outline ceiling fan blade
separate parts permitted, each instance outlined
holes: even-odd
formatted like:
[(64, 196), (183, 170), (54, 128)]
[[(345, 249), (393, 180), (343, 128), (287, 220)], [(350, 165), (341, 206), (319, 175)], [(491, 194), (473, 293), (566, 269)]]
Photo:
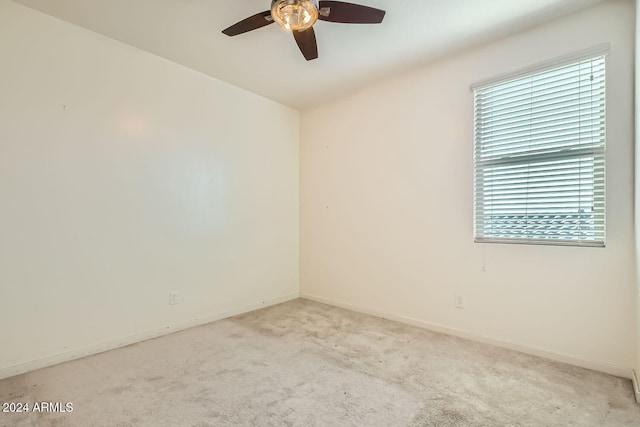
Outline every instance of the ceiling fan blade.
[(221, 32), (229, 36), (234, 36), (254, 30), (265, 26), (270, 24), (274, 22), (271, 16), (271, 11), (265, 11), (252, 16), (241, 21), (229, 27)]
[(300, 50), (307, 61), (309, 61), (318, 58), (318, 54), (317, 45), (315, 34), (313, 27), (311, 27), (303, 31), (293, 31), (293, 35)]
[[(384, 18), (386, 11), (361, 5), (337, 1), (319, 1), (320, 20), (339, 23), (362, 24), (374, 24), (381, 23)], [(328, 9), (328, 15), (325, 13)]]

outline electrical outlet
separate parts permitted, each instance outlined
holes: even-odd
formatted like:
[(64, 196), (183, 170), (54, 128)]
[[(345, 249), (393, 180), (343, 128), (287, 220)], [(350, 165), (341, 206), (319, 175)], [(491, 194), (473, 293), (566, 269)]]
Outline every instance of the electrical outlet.
[(169, 292), (169, 305), (174, 305), (178, 304), (178, 296), (176, 292)]
[(463, 296), (459, 295), (460, 294), (455, 294), (454, 300), (454, 304), (455, 308), (462, 309), (464, 309), (464, 300)]

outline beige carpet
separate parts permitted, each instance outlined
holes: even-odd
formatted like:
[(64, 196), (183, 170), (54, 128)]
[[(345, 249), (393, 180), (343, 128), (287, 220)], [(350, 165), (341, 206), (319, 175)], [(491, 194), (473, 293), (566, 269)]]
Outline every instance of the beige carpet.
[(0, 402), (72, 402), (73, 412), (12, 414), (0, 413), (0, 426), (437, 426), (640, 426), (640, 407), (634, 402), (631, 381), (384, 320), (301, 299), (120, 349), (0, 381)]

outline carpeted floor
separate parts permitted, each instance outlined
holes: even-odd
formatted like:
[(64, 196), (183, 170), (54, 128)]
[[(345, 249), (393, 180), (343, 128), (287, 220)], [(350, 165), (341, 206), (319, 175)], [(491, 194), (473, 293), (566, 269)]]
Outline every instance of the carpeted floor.
[(1, 426), (395, 426), (640, 426), (640, 406), (634, 402), (631, 381), (538, 358), (300, 299), (138, 344), (0, 381), (0, 402), (49, 402), (72, 403), (74, 411), (62, 413), (35, 412), (12, 414), (0, 413)]

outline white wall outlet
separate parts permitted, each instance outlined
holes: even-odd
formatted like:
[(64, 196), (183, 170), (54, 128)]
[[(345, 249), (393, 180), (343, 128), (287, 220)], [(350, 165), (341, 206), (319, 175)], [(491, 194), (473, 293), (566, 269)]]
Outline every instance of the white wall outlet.
[(169, 305), (174, 305), (178, 304), (178, 294), (175, 292), (169, 292)]
[(463, 296), (459, 295), (460, 294), (455, 294), (454, 299), (454, 304), (455, 308), (462, 309), (464, 309), (464, 300)]

